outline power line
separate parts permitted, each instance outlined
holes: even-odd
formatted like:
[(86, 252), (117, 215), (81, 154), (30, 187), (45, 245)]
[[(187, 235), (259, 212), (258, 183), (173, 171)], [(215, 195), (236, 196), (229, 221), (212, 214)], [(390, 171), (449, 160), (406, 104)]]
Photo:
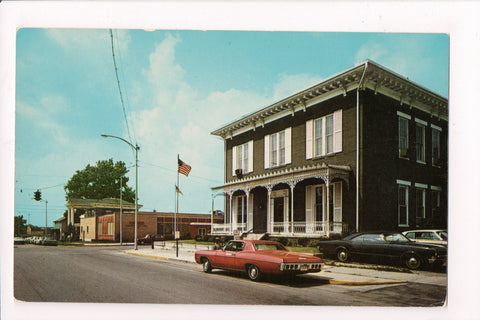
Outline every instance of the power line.
[[(119, 44), (117, 31), (115, 31), (115, 35), (117, 39), (117, 43), (118, 55), (120, 62), (120, 66), (124, 66), (122, 56), (121, 46)], [(130, 111), (130, 106), (128, 90), (128, 85), (124, 87), (126, 102), (126, 107), (127, 111)], [(126, 77), (125, 68), (122, 67), (121, 69), (120, 67), (121, 73), (125, 83), (127, 82)], [(131, 127), (132, 131), (134, 140), (137, 142), (136, 138), (135, 127), (132, 123)]]
[(122, 107), (124, 117), (126, 125), (127, 131), (129, 137), (129, 141), (132, 142), (131, 133), (130, 135), (130, 130), (127, 117), (122, 93), (119, 79), (117, 66), (115, 56), (114, 46), (112, 29), (109, 29), (110, 33), (111, 41), (112, 57), (114, 65), (116, 78)]

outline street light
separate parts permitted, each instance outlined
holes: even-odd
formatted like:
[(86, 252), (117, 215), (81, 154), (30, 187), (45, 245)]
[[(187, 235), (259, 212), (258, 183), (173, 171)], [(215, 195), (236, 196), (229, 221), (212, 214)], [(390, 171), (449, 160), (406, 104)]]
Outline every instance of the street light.
[(136, 182), (135, 193), (135, 209), (134, 230), (134, 249), (138, 251), (137, 242), (137, 224), (138, 202), (138, 153), (139, 147), (136, 143), (135, 147), (133, 144), (126, 140), (120, 137), (110, 135), (102, 134), (100, 135), (105, 138), (109, 137), (118, 139), (128, 144), (131, 148), (135, 150), (135, 178)]

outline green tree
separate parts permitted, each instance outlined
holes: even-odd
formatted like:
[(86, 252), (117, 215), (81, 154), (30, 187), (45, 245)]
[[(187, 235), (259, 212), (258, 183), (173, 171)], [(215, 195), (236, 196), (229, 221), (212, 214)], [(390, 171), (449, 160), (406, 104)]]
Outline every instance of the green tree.
[(23, 215), (20, 216), (15, 216), (14, 219), (14, 236), (17, 237), (23, 236), (23, 235), (27, 233), (26, 219), (23, 219)]
[(124, 162), (120, 161), (114, 163), (113, 159), (97, 161), (96, 166), (87, 165), (85, 169), (76, 171), (64, 188), (66, 193), (66, 199), (94, 199), (115, 198), (119, 198), (120, 184), (122, 182), (122, 199), (130, 202), (134, 202), (135, 196), (134, 190), (126, 185), (130, 178), (125, 176), (128, 171)]

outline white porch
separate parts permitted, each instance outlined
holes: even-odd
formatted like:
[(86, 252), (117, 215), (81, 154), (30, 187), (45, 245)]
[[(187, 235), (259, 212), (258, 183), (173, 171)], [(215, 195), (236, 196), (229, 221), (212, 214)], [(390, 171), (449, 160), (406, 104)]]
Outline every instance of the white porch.
[[(340, 234), (344, 231), (344, 224), (342, 218), (342, 185), (348, 185), (349, 167), (330, 166), (324, 165), (320, 166), (306, 167), (275, 172), (259, 177), (236, 179), (232, 183), (222, 186), (226, 196), (226, 216), (224, 224), (212, 224), (211, 235), (238, 235), (251, 232), (256, 233), (267, 233), (271, 236), (300, 237), (329, 237), (331, 233)], [(259, 187), (263, 189), (262, 205), (266, 206), (266, 213), (263, 217), (266, 228), (259, 230), (255, 230), (253, 207), (255, 194), (252, 190)], [(294, 198), (294, 191), (300, 181), (315, 178), (321, 183), (302, 185), (302, 196), (299, 200)], [(294, 212), (295, 201), (305, 201), (305, 212)]]

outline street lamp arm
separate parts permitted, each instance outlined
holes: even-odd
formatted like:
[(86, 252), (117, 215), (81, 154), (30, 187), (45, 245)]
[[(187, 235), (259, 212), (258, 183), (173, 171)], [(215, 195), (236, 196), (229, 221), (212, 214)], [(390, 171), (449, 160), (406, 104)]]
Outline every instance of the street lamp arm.
[(111, 135), (101, 134), (101, 136), (105, 138), (109, 137), (118, 139), (123, 141), (128, 144), (131, 148), (135, 150), (139, 150), (138, 144), (137, 146), (134, 146), (133, 144), (126, 140), (120, 137)]

